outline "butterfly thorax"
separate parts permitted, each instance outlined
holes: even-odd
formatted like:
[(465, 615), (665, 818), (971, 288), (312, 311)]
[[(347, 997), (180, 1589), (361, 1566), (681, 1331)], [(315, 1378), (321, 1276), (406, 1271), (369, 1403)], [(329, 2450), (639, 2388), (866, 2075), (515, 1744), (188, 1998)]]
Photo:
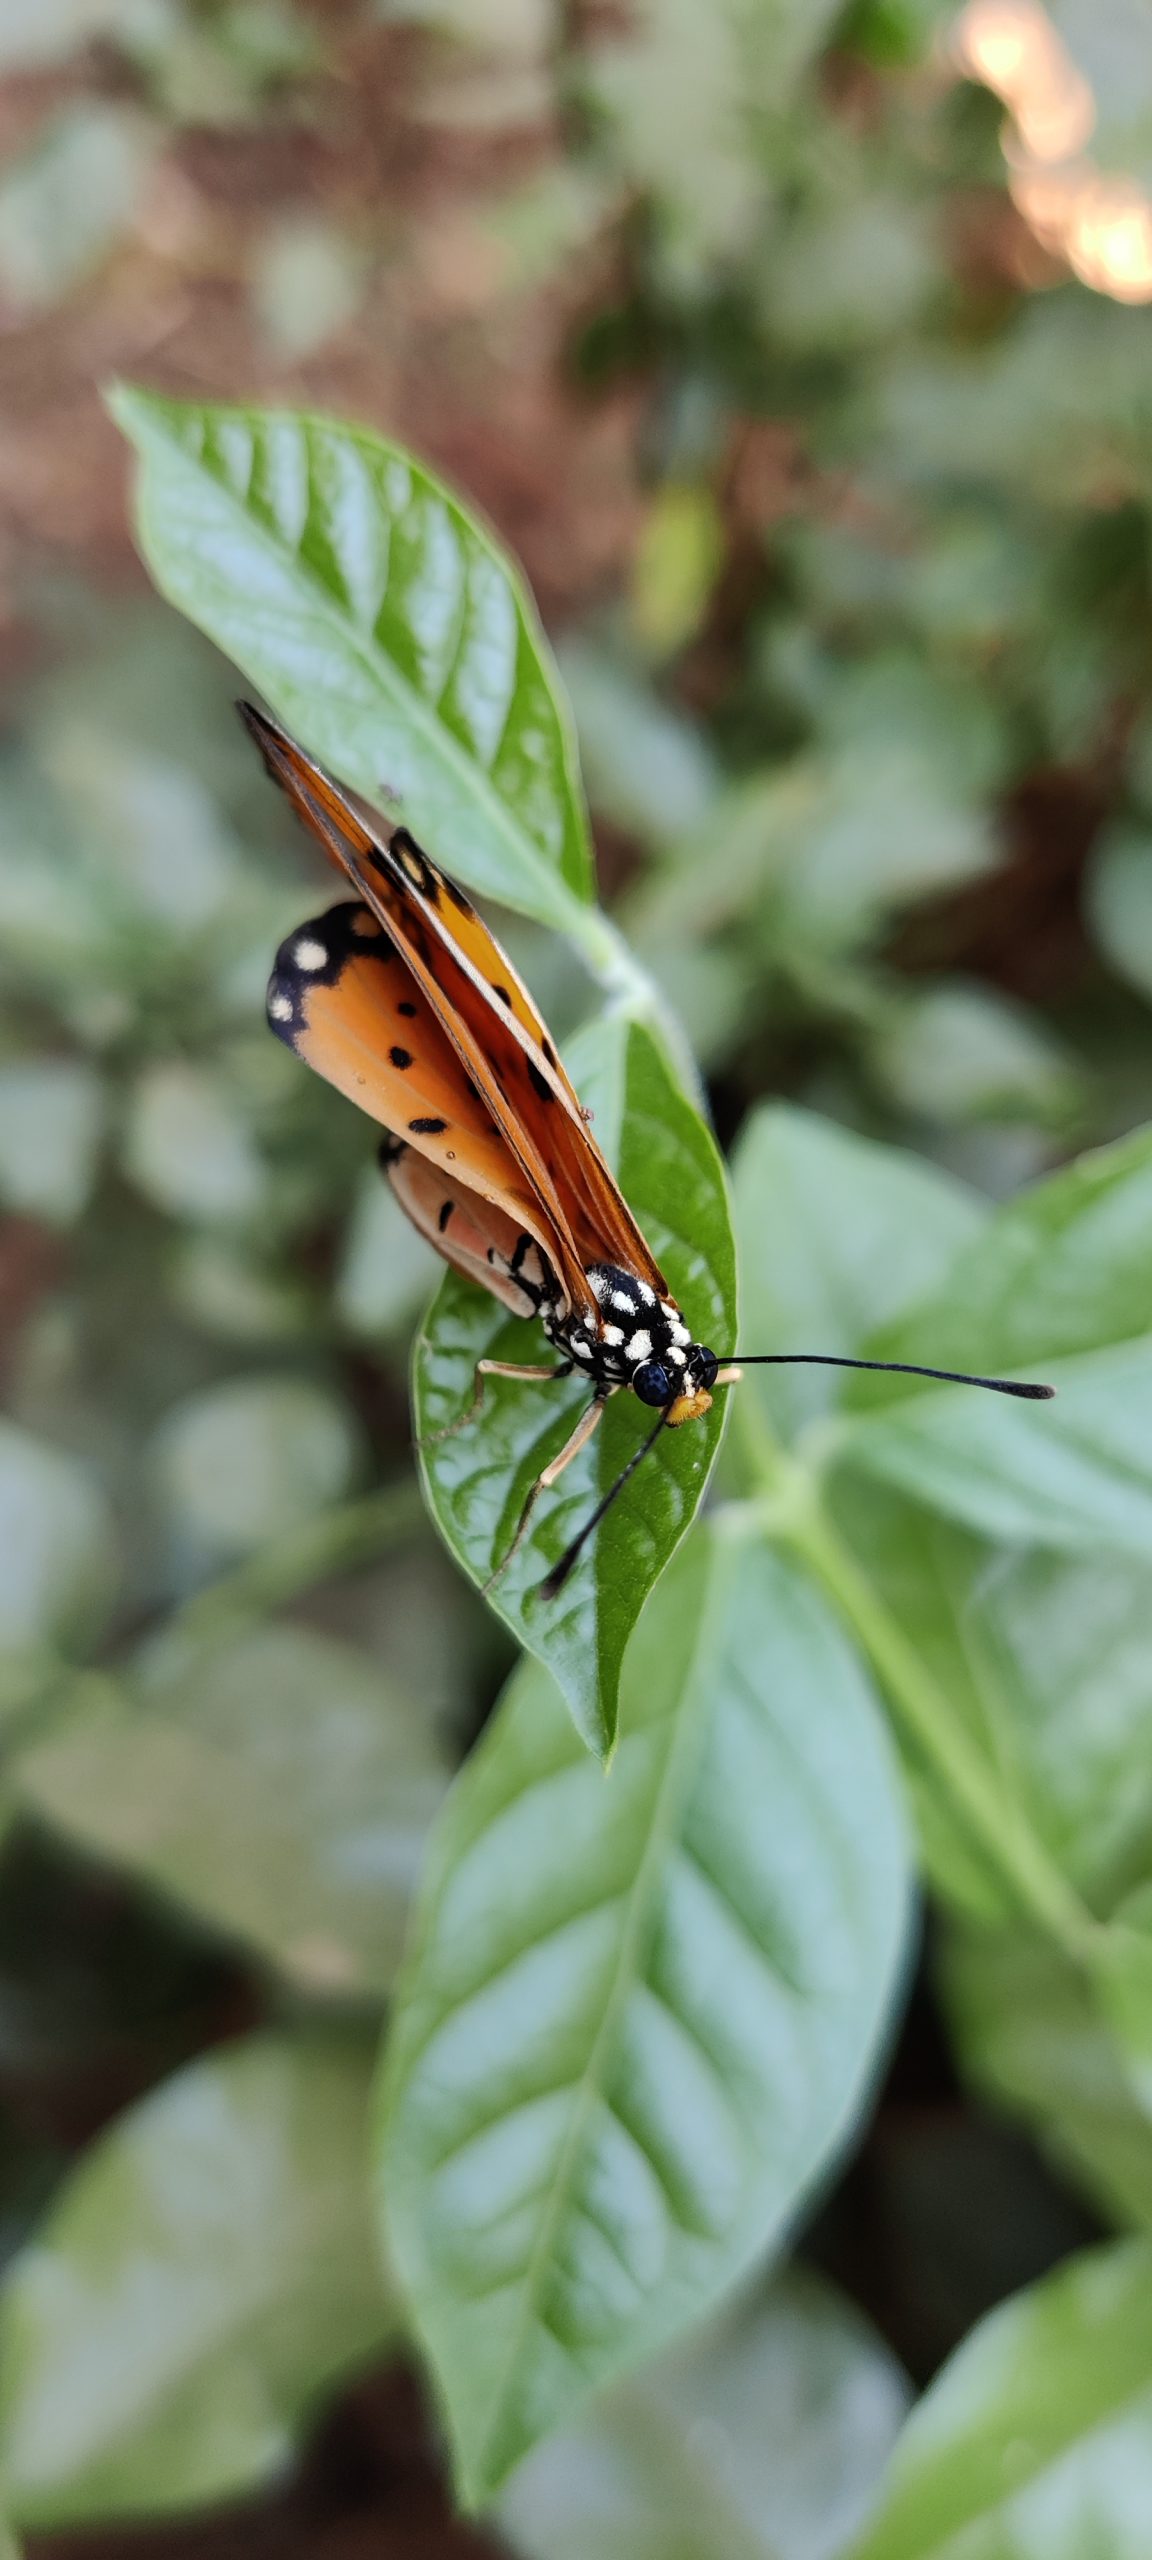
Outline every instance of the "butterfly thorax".
[(674, 1300), (660, 1298), (646, 1281), (610, 1263), (591, 1264), (586, 1274), (599, 1319), (578, 1312), (567, 1314), (542, 1308), (542, 1318), (549, 1337), (583, 1375), (598, 1387), (629, 1386), (645, 1404), (666, 1409), (669, 1421), (684, 1421), (706, 1411), (717, 1367), (715, 1356), (706, 1346), (695, 1344)]

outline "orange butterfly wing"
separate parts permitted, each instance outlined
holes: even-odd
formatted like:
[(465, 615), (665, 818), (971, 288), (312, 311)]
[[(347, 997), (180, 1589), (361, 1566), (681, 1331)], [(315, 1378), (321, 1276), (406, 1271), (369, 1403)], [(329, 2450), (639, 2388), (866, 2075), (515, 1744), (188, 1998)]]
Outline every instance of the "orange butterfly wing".
[[(296, 930), (280, 947), (267, 995), (270, 1027), (308, 1064), (425, 1160), (432, 1190), (420, 1191), (428, 1212), (415, 1220), (427, 1234), (445, 1200), (465, 1190), (491, 1212), (483, 1243), (496, 1242), (511, 1263), (523, 1234), (555, 1265), (558, 1245), (537, 1199), (506, 1146), (408, 967), (375, 916), (361, 903), (344, 902)], [(521, 1295), (516, 1312), (534, 1312)]]
[(380, 1151), (392, 1189), (408, 1218), (438, 1253), (470, 1279), (480, 1283), (515, 1314), (527, 1318), (539, 1313), (549, 1274), (537, 1243), (504, 1210), (468, 1187), (454, 1170), (447, 1172), (416, 1154), (411, 1146), (395, 1140)]
[(634, 1272), (664, 1298), (668, 1287), (594, 1139), (532, 999), (503, 951), (463, 894), (400, 828), (383, 840), (374, 814), (362, 809), (277, 727), (246, 704), (241, 710), (271, 772), (331, 859), (341, 863), (366, 901), (393, 936), (552, 1225), (559, 1255), (557, 1266), (571, 1302), (597, 1317), (583, 1273), (591, 1262), (608, 1261)]

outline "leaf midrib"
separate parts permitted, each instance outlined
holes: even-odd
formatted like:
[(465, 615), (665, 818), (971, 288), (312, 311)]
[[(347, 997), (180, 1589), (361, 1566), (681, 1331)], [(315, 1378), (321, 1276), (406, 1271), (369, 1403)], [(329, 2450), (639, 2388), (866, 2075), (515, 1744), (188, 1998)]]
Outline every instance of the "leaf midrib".
[[(195, 478), (202, 477), (240, 517), (244, 526), (279, 563), (287, 562), (309, 599), (318, 601), (321, 617), (360, 660), (387, 698), (391, 691), (398, 712), (421, 734), (462, 785), (486, 810), (516, 857), (553, 889), (581, 915), (585, 909), (560, 866), (553, 869), (533, 840), (514, 825), (510, 810), (487, 774), (378, 643), (368, 645), (309, 566), (261, 521), (245, 500), (239, 499), (228, 481), (216, 475), (202, 454), (194, 456), (156, 420), (152, 408), (144, 407), (149, 431), (157, 434), (166, 452)], [(273, 416), (298, 426), (308, 441), (313, 432), (339, 433), (367, 455), (364, 439), (315, 413), (271, 412)], [(244, 408), (228, 408), (228, 416), (243, 421), (258, 438), (265, 414)], [(507, 582), (509, 572), (493, 546), (470, 522), (469, 529)], [(436, 482), (429, 482), (449, 507), (455, 504)], [(523, 629), (521, 602), (516, 596), (518, 635)], [(392, 449), (412, 467), (408, 457)], [(309, 481), (313, 477), (309, 450)]]
[(531, 2320), (536, 2313), (542, 2275), (553, 2265), (553, 2240), (560, 2218), (568, 2211), (591, 2106), (603, 2095), (607, 2058), (614, 2045), (621, 2012), (639, 1976), (638, 1953), (654, 1896), (653, 1865), (662, 1870), (664, 1855), (678, 1829), (688, 1782), (689, 1743), (698, 1745), (701, 1713), (690, 1711), (699, 1660), (704, 1652), (714, 1598), (708, 1591), (680, 1690), (679, 1702), (669, 1721), (673, 1729), (665, 1767), (658, 1783), (647, 1838), (627, 1901), (619, 1950), (600, 2023), (575, 2090), (549, 2200), (525, 2269), (513, 2334), (492, 2398), (472, 2484), (490, 2494), (503, 2474), (490, 2475), (483, 2457), (494, 2436), (510, 2397)]

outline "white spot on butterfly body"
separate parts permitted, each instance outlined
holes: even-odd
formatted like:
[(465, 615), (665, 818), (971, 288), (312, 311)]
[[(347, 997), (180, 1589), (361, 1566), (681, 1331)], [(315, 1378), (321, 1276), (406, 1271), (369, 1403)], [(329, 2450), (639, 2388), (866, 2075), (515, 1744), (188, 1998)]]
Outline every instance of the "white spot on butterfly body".
[(587, 1363), (591, 1361), (593, 1356), (592, 1346), (585, 1342), (577, 1341), (572, 1343), (571, 1348), (573, 1355), (576, 1359)]
[(622, 1328), (612, 1324), (607, 1324), (602, 1327), (601, 1334), (601, 1340), (604, 1344), (614, 1348), (619, 1346), (623, 1343), (624, 1337)]
[(690, 1339), (689, 1328), (677, 1319), (671, 1326), (671, 1339), (674, 1344), (687, 1345)]
[(652, 1354), (652, 1337), (648, 1331), (638, 1330), (631, 1337), (627, 1346), (627, 1352), (629, 1359), (637, 1363), (648, 1360)]
[(634, 1284), (637, 1296), (642, 1304), (647, 1307), (654, 1308), (657, 1303), (655, 1293), (648, 1284), (641, 1280), (637, 1280)]
[(685, 1351), (681, 1348), (672, 1345), (664, 1356), (672, 1363), (682, 1368), (685, 1364), (686, 1358)]
[(636, 1312), (636, 1302), (632, 1292), (623, 1290), (616, 1290), (611, 1293), (610, 1304), (619, 1311), (630, 1315)]
[(293, 1012), (293, 1005), (291, 997), (283, 991), (277, 991), (268, 997), (268, 1011), (274, 1019), (281, 1021), (291, 1019)]
[(326, 946), (315, 937), (301, 936), (293, 946), (293, 958), (298, 967), (308, 973), (315, 973), (327, 965), (329, 955)]
[(592, 1292), (598, 1303), (602, 1300), (607, 1291), (608, 1283), (606, 1276), (602, 1272), (594, 1271), (588, 1275)]

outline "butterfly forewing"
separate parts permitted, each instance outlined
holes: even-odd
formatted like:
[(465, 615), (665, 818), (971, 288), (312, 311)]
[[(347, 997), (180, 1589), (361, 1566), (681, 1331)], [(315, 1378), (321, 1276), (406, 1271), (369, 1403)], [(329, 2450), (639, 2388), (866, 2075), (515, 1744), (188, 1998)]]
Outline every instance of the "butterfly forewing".
[(273, 773), (306, 823), (347, 873), (396, 942), (535, 1197), (550, 1229), (556, 1266), (570, 1303), (596, 1315), (584, 1275), (589, 1265), (606, 1260), (633, 1272), (664, 1296), (667, 1286), (589, 1130), (577, 1099), (528, 992), (470, 903), (401, 828), (385, 839), (373, 817), (333, 783), (277, 726), (244, 705), (244, 715)]
[[(298, 1055), (427, 1163), (428, 1183), (417, 1195), (428, 1210), (415, 1220), (450, 1260), (455, 1258), (435, 1222), (445, 1203), (465, 1194), (490, 1205), (494, 1224), (484, 1237), (512, 1259), (522, 1234), (531, 1237), (552, 1263), (556, 1246), (549, 1224), (406, 963), (370, 909), (346, 900), (296, 930), (280, 948), (267, 996), (270, 1026)], [(521, 1292), (516, 1311), (532, 1313)]]

